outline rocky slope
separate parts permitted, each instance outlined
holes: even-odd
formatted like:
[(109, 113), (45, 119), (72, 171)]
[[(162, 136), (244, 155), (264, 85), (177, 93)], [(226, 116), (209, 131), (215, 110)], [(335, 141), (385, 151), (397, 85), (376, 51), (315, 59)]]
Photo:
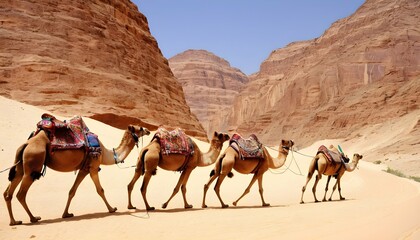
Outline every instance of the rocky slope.
[(219, 125), (221, 121), (216, 118), (219, 114), (227, 112), (232, 105), (234, 98), (248, 81), (248, 77), (238, 69), (231, 67), (227, 61), (205, 50), (188, 50), (169, 59), (169, 65), (174, 74), (181, 83), (184, 90), (186, 100), (190, 107), (192, 112), (197, 116), (209, 136), (215, 131), (226, 131), (228, 126)]
[(77, 114), (91, 117), (117, 127), (126, 127), (127, 123), (139, 123), (151, 127), (160, 125), (177, 126), (184, 128), (190, 134), (202, 139), (206, 137), (202, 127), (187, 105), (183, 93), (181, 85), (177, 82), (160, 50), (156, 41), (149, 31), (147, 20), (129, 0), (102, 0), (86, 1), (78, 0), (69, 2), (46, 0), (34, 1), (18, 0), (8, 1), (0, 2), (0, 95), (20, 101), (39, 106), (61, 115), (68, 116)]
[[(341, 138), (362, 137), (360, 130), (399, 118), (419, 110), (420, 82), (420, 2), (415, 0), (367, 0), (354, 14), (336, 22), (319, 38), (290, 44), (284, 48), (275, 50), (261, 65), (260, 70), (241, 93), (235, 98), (233, 107), (225, 124), (244, 134), (258, 133), (264, 143), (275, 145), (279, 143), (280, 138), (293, 138), (299, 146), (305, 146), (317, 140), (328, 138)], [(412, 153), (420, 146), (420, 142), (411, 140), (401, 144), (413, 144)], [(418, 124), (413, 129), (413, 133), (418, 133)]]

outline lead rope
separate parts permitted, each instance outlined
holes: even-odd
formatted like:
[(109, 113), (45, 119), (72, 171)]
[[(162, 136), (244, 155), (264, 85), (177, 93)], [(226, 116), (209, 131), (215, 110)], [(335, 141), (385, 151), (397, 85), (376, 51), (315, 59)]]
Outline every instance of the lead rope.
[[(303, 175), (297, 162), (293, 154), (293, 149), (289, 150), (291, 151), (292, 159), (287, 167), (283, 170), (279, 171), (275, 171), (269, 168), (270, 172), (274, 174), (282, 174), (286, 172), (288, 170), (292, 172), (292, 173), (296, 175), (303, 176)], [(293, 161), (297, 167), (299, 171), (299, 173), (296, 172), (291, 169), (290, 167)], [(275, 151), (279, 152), (278, 150), (268, 146), (267, 147)]]

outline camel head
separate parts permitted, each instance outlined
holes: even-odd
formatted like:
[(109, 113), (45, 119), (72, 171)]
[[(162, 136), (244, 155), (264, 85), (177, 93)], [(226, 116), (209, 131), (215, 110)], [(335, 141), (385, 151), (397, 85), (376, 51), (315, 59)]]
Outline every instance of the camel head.
[(128, 126), (128, 130), (131, 134), (136, 144), (138, 141), (139, 137), (145, 136), (150, 134), (150, 131), (146, 128), (138, 126), (132, 125), (131, 124)]
[(359, 154), (355, 153), (353, 156), (353, 161), (358, 162), (361, 158), (362, 160), (363, 156)]
[(294, 143), (292, 140), (286, 140), (282, 139), (281, 143), (280, 150), (281, 151), (288, 153), (291, 148), (293, 147)]
[(222, 147), (224, 142), (229, 140), (230, 138), (230, 136), (228, 134), (224, 133), (219, 133), (215, 131), (213, 137), (211, 141), (211, 146), (220, 147), (220, 148)]

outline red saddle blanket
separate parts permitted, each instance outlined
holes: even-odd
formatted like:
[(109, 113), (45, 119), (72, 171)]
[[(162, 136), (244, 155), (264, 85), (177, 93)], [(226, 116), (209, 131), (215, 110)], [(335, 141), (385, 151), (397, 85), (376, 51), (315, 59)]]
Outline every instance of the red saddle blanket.
[(174, 129), (176, 130), (169, 131), (164, 128), (160, 127), (155, 134), (152, 140), (156, 138), (158, 139), (161, 147), (161, 153), (166, 155), (170, 154), (174, 154), (191, 155), (194, 153), (194, 146), (191, 138), (184, 133), (180, 128)]
[(41, 116), (42, 120), (37, 123), (37, 130), (35, 134), (42, 130), (46, 131), (50, 139), (50, 153), (56, 150), (74, 149), (85, 148), (89, 155), (94, 157), (98, 156), (101, 152), (99, 141), (97, 135), (89, 131), (89, 130), (81, 116), (76, 116), (72, 118), (67, 121), (61, 121), (57, 119), (53, 116), (49, 114), (44, 114)]
[(258, 158), (262, 159), (264, 157), (263, 154), (262, 144), (259, 141), (255, 134), (251, 134), (249, 138), (247, 139), (242, 138), (240, 135), (235, 133), (231, 138), (229, 144), (232, 148), (236, 150), (242, 159), (253, 158)]
[(318, 150), (317, 155), (318, 153), (322, 153), (328, 158), (326, 159), (330, 162), (337, 163), (342, 163), (344, 160), (340, 154), (334, 151), (329, 150), (326, 146), (322, 145), (321, 145)]

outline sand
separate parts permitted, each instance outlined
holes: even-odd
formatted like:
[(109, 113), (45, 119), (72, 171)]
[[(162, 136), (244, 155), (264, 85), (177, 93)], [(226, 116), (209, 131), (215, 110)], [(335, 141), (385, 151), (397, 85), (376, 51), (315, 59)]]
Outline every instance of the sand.
[[(256, 183), (250, 193), (239, 202), (238, 206), (221, 209), (212, 185), (207, 195), (207, 209), (201, 209), (203, 185), (207, 182), (212, 166), (195, 169), (190, 177), (187, 195), (189, 203), (194, 205), (194, 209), (184, 210), (182, 198), (180, 193), (171, 201), (167, 209), (162, 209), (161, 204), (165, 202), (172, 192), (180, 174), (159, 169), (149, 185), (148, 196), (149, 203), (158, 209), (147, 213), (139, 191), (142, 179), (138, 181), (133, 192), (133, 203), (139, 210), (127, 210), (127, 186), (135, 170), (131, 167), (135, 162), (139, 151), (135, 148), (123, 164), (116, 166), (103, 166), (100, 175), (100, 179), (109, 203), (119, 209), (116, 213), (110, 214), (96, 192), (92, 181), (88, 177), (82, 182), (70, 207), (70, 211), (76, 216), (69, 219), (62, 219), (61, 215), (64, 209), (68, 192), (75, 179), (75, 172), (63, 173), (48, 169), (45, 176), (33, 184), (27, 196), (27, 202), (34, 215), (43, 217), (38, 224), (30, 224), (28, 216), (15, 197), (12, 202), (16, 220), (23, 220), (23, 225), (10, 227), (5, 201), (1, 199), (0, 208), (0, 239), (175, 239), (356, 239), (420, 239), (420, 183), (383, 172), (385, 165), (376, 165), (362, 160), (358, 170), (344, 175), (342, 179), (342, 192), (346, 200), (338, 201), (338, 193), (334, 194), (332, 202), (314, 203), (311, 191), (314, 179), (309, 184), (304, 198), (306, 203), (300, 204), (301, 189), (305, 181), (310, 158), (296, 153), (290, 154), (283, 168), (266, 173), (264, 177), (264, 191), (265, 199), (272, 207), (262, 207)], [(0, 97), (0, 171), (13, 164), (15, 152), (18, 146), (23, 143), (34, 128), (44, 110)], [(251, 180), (252, 175), (243, 175), (236, 172), (234, 178), (225, 180), (222, 186), (221, 193), (225, 202), (230, 203), (240, 196)], [(116, 147), (121, 139), (123, 131), (84, 117), (90, 130), (97, 133), (104, 144), (109, 148)], [(316, 142), (310, 147), (298, 151), (313, 156), (320, 144), (341, 144), (349, 155), (372, 150), (372, 145), (365, 142), (336, 139)], [(0, 186), (2, 193), (8, 184), (7, 171), (0, 174)], [(318, 186), (317, 197), (322, 200), (326, 178), (324, 176)], [(196, 140), (202, 152), (208, 150), (209, 144)], [(144, 144), (150, 141), (150, 137), (144, 137)], [(298, 165), (304, 175), (292, 173), (299, 172)], [(69, 117), (56, 116), (62, 120)], [(273, 156), (277, 154), (270, 150)]]

